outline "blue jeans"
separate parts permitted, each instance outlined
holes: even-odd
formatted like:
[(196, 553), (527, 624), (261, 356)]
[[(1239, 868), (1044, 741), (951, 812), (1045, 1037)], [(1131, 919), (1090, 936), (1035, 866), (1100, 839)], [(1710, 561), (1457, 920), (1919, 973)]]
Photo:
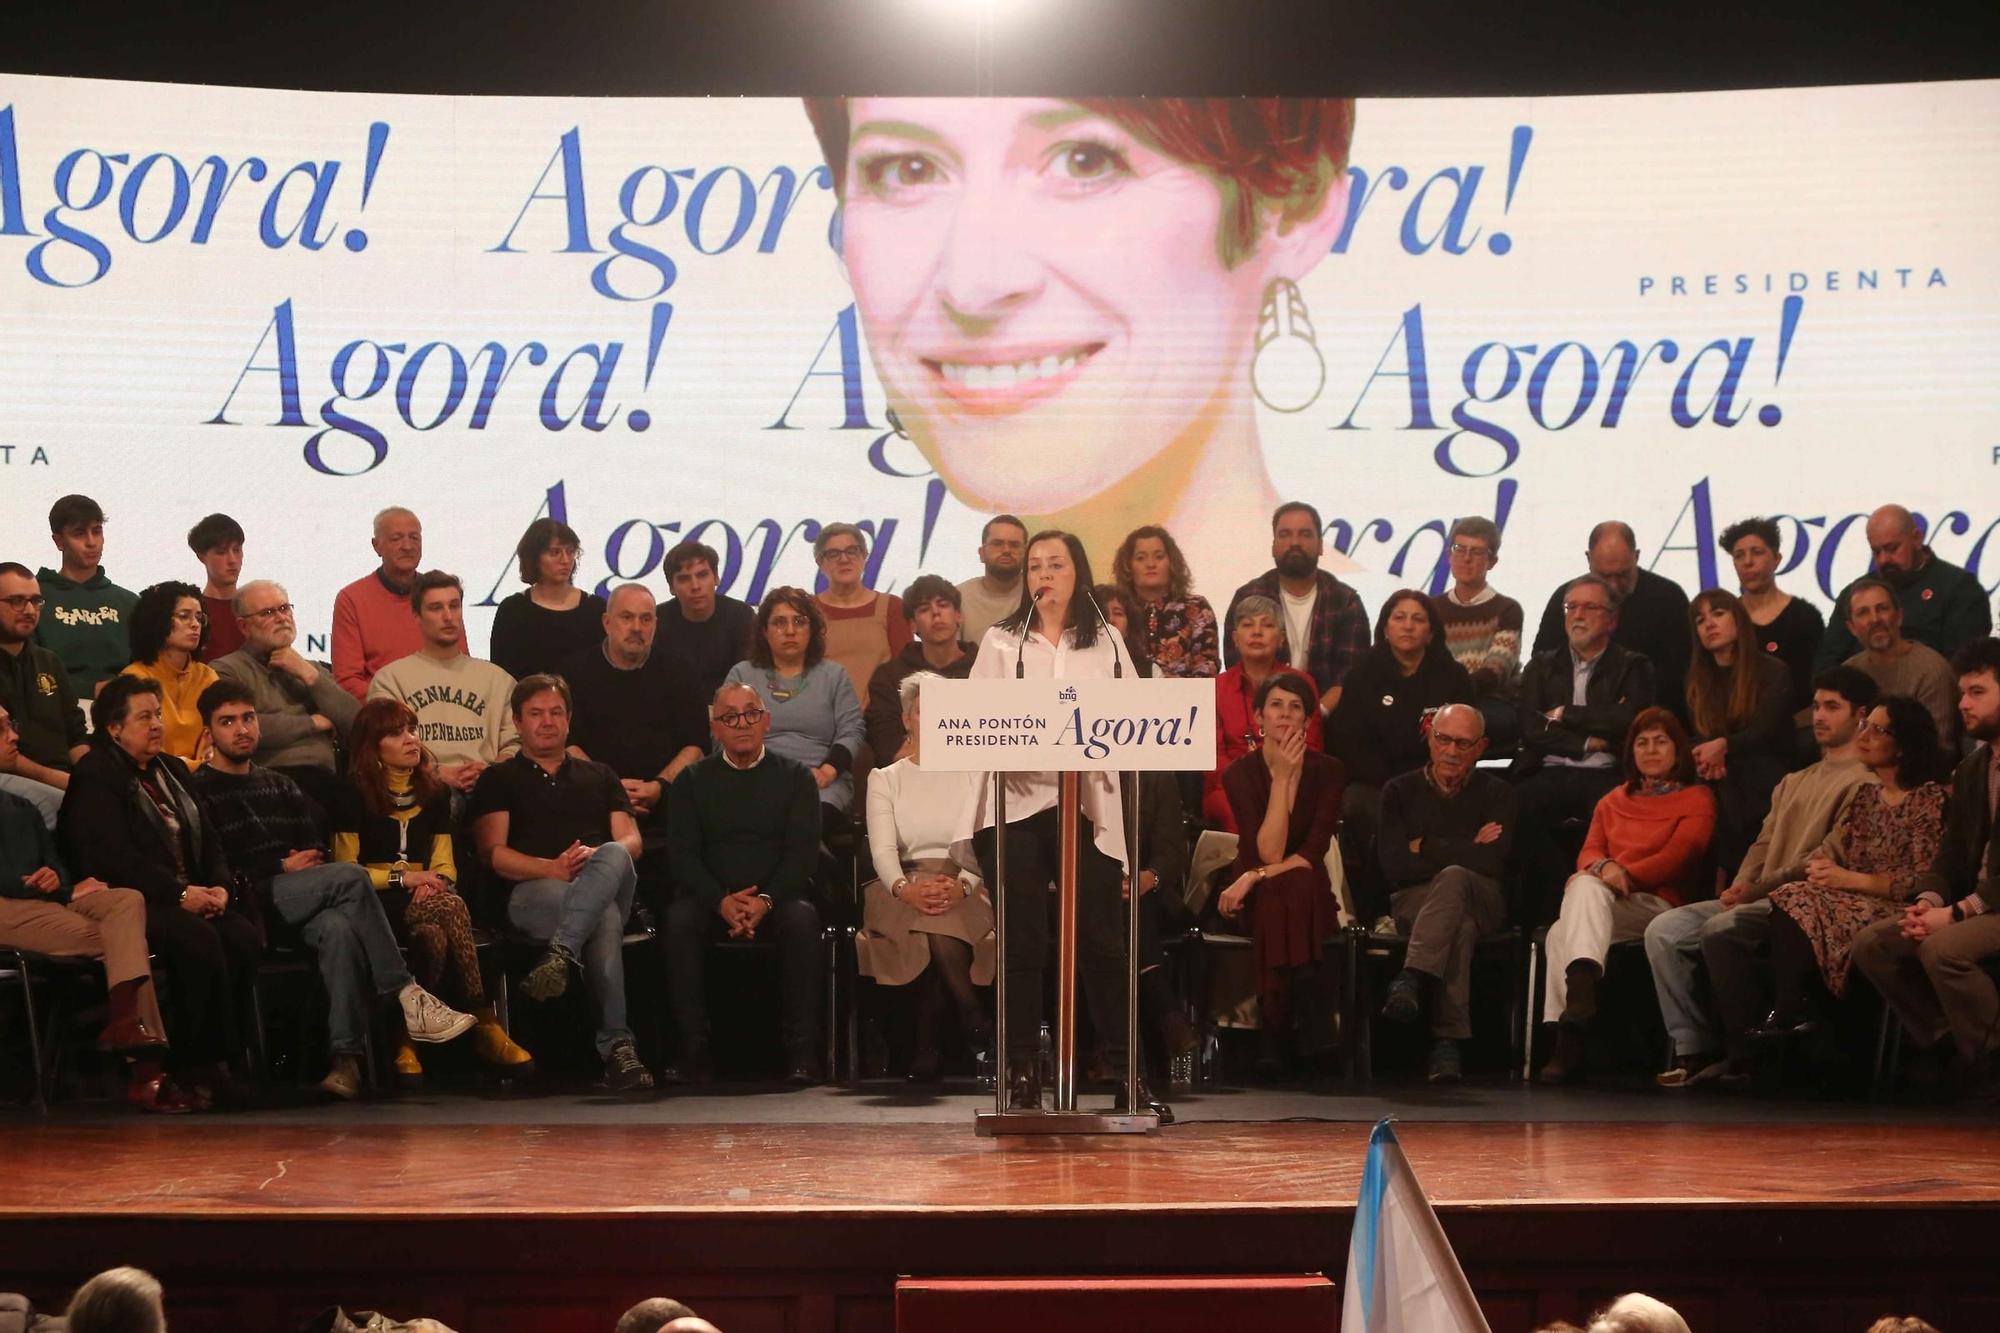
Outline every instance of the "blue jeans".
[(330, 864), (277, 875), (269, 884), (270, 901), (283, 921), (298, 928), (302, 940), (316, 957), (329, 999), (329, 1048), (335, 1054), (362, 1056), (373, 998), (397, 994), (414, 980), (398, 948), (392, 929), (366, 871), (355, 864)]
[(1772, 907), (1767, 897), (1726, 911), (1719, 902), (1711, 899), (1691, 903), (1656, 916), (1645, 928), (1644, 943), (1664, 1021), (1678, 1055), (1715, 1054), (1725, 1045), (1719, 1022), (1702, 1002), (1696, 988), (1697, 967), (1704, 953), (1706, 936), (1749, 933), (1744, 938), (1760, 938), (1768, 928)]
[(637, 880), (634, 862), (623, 846), (615, 842), (600, 843), (578, 875), (568, 883), (553, 879), (524, 880), (514, 886), (507, 900), (507, 920), (516, 933), (532, 941), (562, 948), (580, 961), (598, 1010), (597, 1052), (606, 1057), (615, 1044), (633, 1039), (627, 1023), (622, 948), (624, 924), (632, 906)]

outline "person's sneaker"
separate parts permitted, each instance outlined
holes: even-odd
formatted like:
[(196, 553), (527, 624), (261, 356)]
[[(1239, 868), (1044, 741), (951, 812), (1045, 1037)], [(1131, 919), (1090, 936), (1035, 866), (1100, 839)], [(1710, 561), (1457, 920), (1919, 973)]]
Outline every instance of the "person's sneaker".
[(573, 956), (564, 947), (551, 945), (522, 979), (521, 992), (534, 1001), (548, 1001), (560, 997), (567, 989), (570, 969), (575, 963)]
[(336, 1055), (328, 1072), (318, 1085), (320, 1092), (339, 1099), (351, 1101), (358, 1097), (361, 1091), (361, 1077), (358, 1059), (350, 1055)]
[(640, 1059), (633, 1041), (621, 1040), (615, 1044), (605, 1058), (605, 1087), (614, 1092), (648, 1091), (654, 1088), (653, 1077)]
[(408, 1035), (412, 1041), (431, 1043), (449, 1042), (472, 1028), (477, 1020), (473, 1016), (452, 1009), (422, 987), (414, 984), (405, 988), (399, 998)]
[(1434, 1040), (1430, 1049), (1427, 1071), (1427, 1079), (1431, 1084), (1458, 1083), (1462, 1077), (1462, 1064), (1459, 1044), (1455, 1039), (1441, 1038)]
[(1405, 968), (1394, 978), (1387, 990), (1381, 1014), (1384, 1019), (1403, 1024), (1415, 1023), (1421, 1017), (1422, 997), (1420, 985), (1414, 973)]

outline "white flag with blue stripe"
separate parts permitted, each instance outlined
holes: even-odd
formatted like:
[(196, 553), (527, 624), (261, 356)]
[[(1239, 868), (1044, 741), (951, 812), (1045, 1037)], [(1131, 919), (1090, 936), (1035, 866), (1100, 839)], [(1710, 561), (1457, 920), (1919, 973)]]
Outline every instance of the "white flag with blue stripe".
[(1342, 1333), (1491, 1333), (1437, 1218), (1401, 1149), (1389, 1119), (1378, 1121), (1372, 1133), (1353, 1226), (1341, 1324)]

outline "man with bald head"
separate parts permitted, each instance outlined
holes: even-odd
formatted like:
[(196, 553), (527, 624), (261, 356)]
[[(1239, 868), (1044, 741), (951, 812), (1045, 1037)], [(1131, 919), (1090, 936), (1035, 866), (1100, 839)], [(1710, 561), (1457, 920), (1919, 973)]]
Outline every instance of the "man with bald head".
[(1428, 1007), (1432, 1040), (1427, 1075), (1432, 1082), (1456, 1082), (1461, 1074), (1460, 1042), (1470, 1038), (1470, 969), (1476, 940), (1505, 926), (1510, 910), (1501, 883), (1517, 820), (1516, 794), (1508, 782), (1476, 767), (1486, 747), (1484, 716), (1471, 705), (1450, 704), (1432, 714), (1428, 739), (1430, 761), (1423, 769), (1393, 777), (1382, 791), (1377, 851), (1391, 890), (1391, 911), (1398, 927), (1409, 937), (1405, 965), (1389, 986), (1382, 1016), (1395, 1022), (1416, 1023)]
[(667, 811), (666, 790), (681, 772), (705, 754), (710, 736), (701, 693), (691, 664), (657, 642), (658, 615), (655, 597), (644, 585), (629, 582), (611, 590), (603, 618), (604, 640), (565, 659), (558, 671), (572, 686), (575, 704), (569, 743), (569, 753), (608, 765), (618, 774), (637, 820), (648, 855), (640, 863), (640, 893), (655, 921), (664, 916), (667, 887), (664, 847)]
[(778, 947), (781, 979), (781, 1018), (789, 1082), (802, 1086), (816, 1081), (823, 961), (820, 914), (813, 897), (821, 824), (818, 788), (810, 769), (764, 748), (771, 717), (757, 692), (744, 684), (725, 684), (714, 694), (707, 716), (718, 750), (683, 769), (670, 788), (667, 840), (676, 896), (667, 913), (665, 940), (672, 1011), (678, 1038), (678, 1059), (666, 1075), (670, 1081), (701, 1082), (711, 1076), (705, 990), (705, 957), (709, 943), (722, 939), (773, 940)]
[[(1902, 615), (1902, 636), (1927, 646), (1947, 660), (1968, 643), (1989, 636), (1993, 627), (1991, 607), (1984, 589), (1975, 575), (1936, 556), (1923, 541), (1923, 531), (1916, 517), (1904, 506), (1892, 504), (1879, 507), (1869, 515), (1865, 531), (1872, 557), (1872, 576), (1891, 586)], [(1859, 653), (1863, 646), (1850, 625), (1849, 592), (1864, 579), (1856, 579), (1842, 589), (1815, 657), (1815, 671), (1823, 671)]]
[[(1640, 567), (1640, 553), (1633, 530), (1624, 522), (1608, 519), (1591, 529), (1586, 554), (1589, 572), (1606, 581), (1617, 594), (1618, 618), (1611, 642), (1643, 655), (1652, 665), (1656, 702), (1686, 720), (1685, 683), (1692, 650), (1688, 596), (1676, 582)], [(1558, 587), (1548, 601), (1533, 643), (1533, 654), (1548, 653), (1566, 646), (1567, 636), (1563, 604), (1568, 584)]]
[[(409, 599), (424, 552), (420, 519), (406, 508), (392, 506), (376, 514), (371, 544), (380, 561), (376, 569), (341, 589), (335, 599), (332, 630), (332, 664), (336, 683), (359, 701), (365, 699), (374, 677), (385, 665), (422, 650), (425, 638)], [(462, 626), (458, 638), (459, 653), (470, 654)]]

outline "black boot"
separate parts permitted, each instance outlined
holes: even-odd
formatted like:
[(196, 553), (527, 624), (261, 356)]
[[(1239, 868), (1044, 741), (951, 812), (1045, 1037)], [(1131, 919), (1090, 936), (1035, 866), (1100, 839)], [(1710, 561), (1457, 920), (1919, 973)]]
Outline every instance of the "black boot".
[[(1143, 1074), (1138, 1084), (1138, 1110), (1152, 1112), (1162, 1126), (1175, 1123), (1175, 1116), (1171, 1106), (1158, 1098), (1151, 1091)], [(1113, 1113), (1124, 1114), (1129, 1112), (1126, 1088), (1121, 1084), (1114, 1102)]]
[(1015, 1111), (1038, 1111), (1042, 1109), (1042, 1087), (1038, 1063), (1034, 1058), (1010, 1060), (1008, 1072), (1009, 1093), (1008, 1098), (1008, 1109)]
[(1550, 1059), (1542, 1067), (1539, 1077), (1543, 1083), (1558, 1085), (1580, 1080), (1585, 1067), (1586, 1030), (1582, 1025), (1565, 1020), (1557, 1024), (1555, 1047)]
[(1588, 1024), (1596, 1015), (1598, 1006), (1597, 987), (1602, 974), (1600, 966), (1591, 960), (1581, 959), (1570, 964), (1565, 973), (1567, 992), (1565, 1008), (1559, 1017), (1564, 1026)]

